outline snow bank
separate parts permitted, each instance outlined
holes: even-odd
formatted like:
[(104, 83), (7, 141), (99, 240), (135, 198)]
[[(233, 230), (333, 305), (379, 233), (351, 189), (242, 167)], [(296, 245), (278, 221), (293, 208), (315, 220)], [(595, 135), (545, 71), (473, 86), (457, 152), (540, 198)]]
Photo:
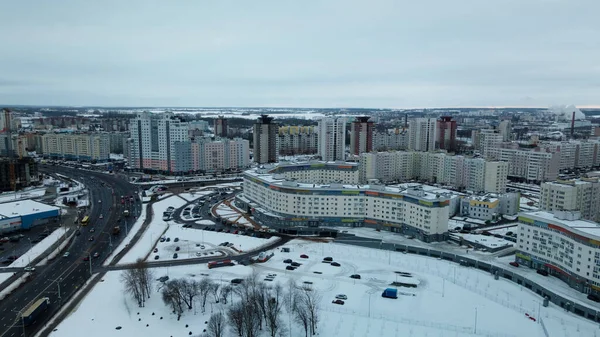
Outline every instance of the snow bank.
[(27, 280), (31, 274), (32, 273), (24, 273), (21, 277), (5, 288), (1, 291), (0, 292), (0, 301), (2, 300), (16, 289), (23, 283), (27, 281)]
[(32, 261), (43, 253), (54, 244), (62, 238), (65, 238), (68, 231), (68, 227), (63, 227), (55, 230), (47, 237), (37, 244), (33, 245), (31, 249), (10, 264), (9, 267), (24, 267), (28, 265)]

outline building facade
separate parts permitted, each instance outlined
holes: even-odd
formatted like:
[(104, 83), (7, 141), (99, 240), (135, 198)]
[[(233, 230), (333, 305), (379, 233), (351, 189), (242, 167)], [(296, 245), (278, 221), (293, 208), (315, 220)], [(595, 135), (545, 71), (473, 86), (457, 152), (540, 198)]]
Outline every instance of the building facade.
[(482, 220), (495, 220), (500, 219), (502, 215), (514, 216), (519, 213), (520, 199), (520, 193), (504, 193), (502, 194), (488, 194), (480, 196), (471, 196), (462, 198), (460, 211), (461, 215)]
[(442, 116), (436, 123), (436, 148), (441, 149), (448, 151), (454, 151), (456, 148), (457, 122), (449, 116)]
[(249, 164), (249, 141), (238, 138), (233, 139), (221, 139), (213, 141), (205, 139), (196, 139), (196, 141), (191, 143), (191, 161), (190, 163), (192, 171), (213, 172), (220, 172), (230, 170), (239, 170), (248, 168)]
[(345, 149), (346, 127), (346, 120), (343, 118), (324, 118), (319, 120), (318, 127), (319, 139), (318, 143), (319, 149), (319, 155), (323, 161), (341, 161), (345, 160)]
[(560, 158), (558, 153), (545, 151), (539, 149), (531, 150), (523, 150), (500, 148), (498, 151), (498, 159), (508, 163), (508, 176), (526, 181), (535, 182), (551, 181), (557, 179), (559, 171)]
[(548, 212), (561, 211), (579, 211), (583, 219), (600, 222), (600, 179), (596, 178), (583, 178), (574, 180), (559, 180), (551, 182), (545, 182), (540, 185), (540, 208)]
[(350, 153), (354, 155), (360, 155), (361, 153), (370, 152), (373, 150), (373, 142), (374, 122), (368, 120), (371, 118), (368, 116), (362, 116), (356, 118), (351, 124), (350, 147)]
[(571, 287), (584, 293), (600, 295), (600, 227), (597, 223), (580, 219), (579, 211), (556, 211), (552, 213), (544, 211), (520, 213), (517, 232), (518, 236), (516, 258), (517, 262), (535, 269), (547, 271), (551, 275), (563, 280)]
[(396, 128), (396, 129), (381, 131), (375, 131), (373, 134), (373, 151), (404, 150), (408, 149), (409, 139), (409, 132), (405, 129)]
[(261, 115), (254, 124), (253, 131), (253, 150), (254, 162), (261, 164), (268, 163), (274, 163), (278, 161), (277, 146), (277, 137), (279, 125), (273, 121), (273, 118), (266, 115)]
[(284, 176), (270, 173), (268, 169), (257, 168), (244, 172), (243, 194), (235, 200), (238, 205), (250, 211), (258, 221), (281, 231), (287, 231), (293, 228), (339, 226), (367, 226), (411, 235), (426, 242), (440, 241), (446, 239), (448, 228), (449, 200), (425, 191), (417, 186), (405, 189), (383, 186), (370, 186), (348, 185), (331, 183), (323, 185), (313, 184), (306, 184), (288, 180)]
[(277, 143), (278, 153), (282, 156), (302, 154), (316, 154), (318, 151), (318, 134), (315, 126), (280, 126), (278, 132)]
[(227, 120), (224, 116), (220, 116), (214, 120), (214, 131), (215, 137), (227, 138), (228, 136), (228, 125)]
[(434, 151), (436, 142), (436, 128), (437, 120), (434, 118), (414, 118), (410, 120), (409, 127), (409, 144), (408, 149), (416, 151)]
[(90, 161), (105, 162), (109, 160), (110, 156), (110, 139), (108, 133), (74, 134), (61, 134), (49, 133), (42, 136), (43, 152), (45, 157), (57, 159), (81, 161)]

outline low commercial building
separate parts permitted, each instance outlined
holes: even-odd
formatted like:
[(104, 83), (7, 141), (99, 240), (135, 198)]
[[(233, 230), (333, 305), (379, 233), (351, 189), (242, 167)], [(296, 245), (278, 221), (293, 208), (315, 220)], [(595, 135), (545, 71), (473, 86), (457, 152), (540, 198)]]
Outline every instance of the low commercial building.
[(519, 214), (518, 237), (517, 246), (518, 250), (516, 257), (518, 262), (535, 269), (547, 271), (551, 275), (559, 278), (565, 282), (571, 287), (584, 293), (600, 295), (600, 225), (592, 221), (582, 220), (580, 212), (574, 211), (556, 211), (552, 213), (544, 211), (528, 212)]
[[(275, 173), (266, 168), (256, 168), (244, 172), (243, 194), (235, 199), (238, 206), (250, 211), (259, 222), (282, 231), (289, 231), (336, 226), (350, 226), (354, 227), (367, 226), (413, 236), (425, 242), (441, 241), (446, 239), (448, 228), (449, 199), (443, 196), (425, 191), (419, 186), (413, 186), (407, 189), (378, 185), (352, 185), (336, 183), (323, 184), (303, 183), (286, 179), (284, 175)], [(298, 165), (298, 171), (303, 166)], [(288, 165), (287, 170), (292, 170)]]
[(505, 193), (503, 194), (489, 194), (478, 196), (472, 196), (463, 198), (461, 204), (461, 215), (483, 220), (494, 220), (498, 219), (503, 215), (515, 215), (519, 212), (520, 198), (520, 193)]
[(60, 209), (57, 207), (38, 202), (31, 200), (21, 200), (19, 201), (0, 204), (0, 233), (7, 233), (19, 230), (26, 229), (41, 225), (58, 222), (60, 215)]

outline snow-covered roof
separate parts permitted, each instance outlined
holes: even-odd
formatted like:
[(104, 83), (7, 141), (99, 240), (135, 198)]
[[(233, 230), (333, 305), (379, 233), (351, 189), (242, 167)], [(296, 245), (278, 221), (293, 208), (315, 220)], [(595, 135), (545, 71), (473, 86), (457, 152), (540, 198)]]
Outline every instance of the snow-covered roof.
[(53, 211), (53, 210), (58, 211), (60, 208), (31, 200), (21, 200), (14, 202), (0, 204), (0, 215), (4, 218), (9, 218), (28, 215), (35, 214), (42, 212)]
[(586, 234), (592, 235), (596, 237), (600, 237), (600, 224), (595, 222), (586, 220), (578, 219), (574, 220), (562, 219), (556, 216), (552, 213), (544, 211), (536, 211), (532, 212), (528, 212), (520, 214), (521, 216), (528, 217), (538, 218), (540, 220), (556, 225), (561, 225), (564, 227), (579, 231)]

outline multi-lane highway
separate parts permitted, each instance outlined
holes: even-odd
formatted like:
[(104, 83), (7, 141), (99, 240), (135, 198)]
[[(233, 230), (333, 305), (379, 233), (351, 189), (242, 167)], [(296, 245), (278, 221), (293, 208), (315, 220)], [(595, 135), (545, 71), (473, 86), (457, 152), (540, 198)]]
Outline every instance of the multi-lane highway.
[[(134, 204), (121, 204), (121, 196), (128, 196), (133, 194), (137, 189), (121, 178), (101, 173), (50, 166), (42, 166), (39, 170), (45, 173), (58, 173), (68, 176), (85, 184), (90, 192), (91, 208), (87, 214), (90, 218), (90, 225), (79, 228), (80, 234), (76, 236), (64, 251), (56, 258), (45, 266), (37, 268), (32, 278), (0, 303), (0, 337), (11, 337), (22, 336), (24, 332), (28, 336), (34, 333), (55, 313), (60, 309), (61, 305), (81, 287), (90, 276), (90, 261), (94, 269), (100, 267), (104, 259), (125, 235), (112, 236), (112, 228), (117, 224), (124, 225), (123, 221), (129, 221), (128, 226), (135, 220), (142, 208), (136, 197)], [(51, 305), (34, 323), (24, 329), (20, 321), (20, 314), (30, 303), (41, 297), (49, 297)], [(92, 255), (96, 252), (101, 256), (84, 262), (84, 257)], [(128, 218), (121, 217), (124, 209), (129, 209), (132, 215)], [(64, 252), (69, 252), (69, 257), (62, 257)], [(89, 232), (93, 227), (93, 233)]]

